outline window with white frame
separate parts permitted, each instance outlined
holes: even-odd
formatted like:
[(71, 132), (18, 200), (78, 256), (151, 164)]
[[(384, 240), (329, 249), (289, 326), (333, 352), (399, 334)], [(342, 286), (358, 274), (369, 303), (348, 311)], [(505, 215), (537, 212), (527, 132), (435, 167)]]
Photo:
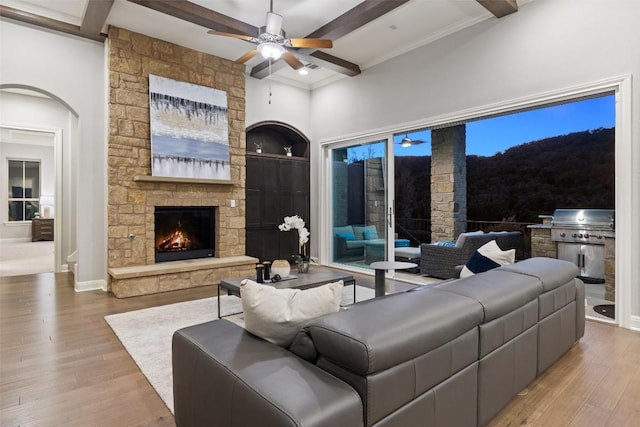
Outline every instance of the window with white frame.
[(8, 221), (30, 221), (35, 217), (39, 216), (40, 180), (40, 162), (29, 160), (15, 160), (8, 160), (8, 181)]

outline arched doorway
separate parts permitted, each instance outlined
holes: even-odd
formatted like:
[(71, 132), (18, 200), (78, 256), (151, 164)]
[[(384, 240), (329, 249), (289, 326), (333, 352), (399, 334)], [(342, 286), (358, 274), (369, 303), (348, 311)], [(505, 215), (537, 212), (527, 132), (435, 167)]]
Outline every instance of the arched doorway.
[[(71, 255), (76, 251), (75, 232), (76, 217), (75, 200), (77, 182), (75, 178), (77, 167), (75, 160), (76, 156), (73, 147), (78, 126), (78, 113), (66, 102), (51, 92), (32, 86), (17, 84), (1, 84), (0, 95), (3, 99), (3, 112), (0, 126), (4, 129), (12, 129), (22, 133), (40, 135), (51, 135), (53, 147), (53, 158), (42, 162), (41, 179), (47, 181), (42, 183), (42, 191), (39, 195), (39, 204), (42, 208), (41, 217), (49, 219), (47, 227), (53, 227), (54, 251), (53, 271), (62, 272), (70, 270), (68, 263)], [(34, 239), (31, 234), (36, 225), (25, 224), (29, 230), (30, 240), (42, 240), (41, 236)], [(53, 172), (47, 172), (49, 161)], [(43, 145), (36, 141), (35, 145)]]
[(298, 244), (297, 233), (284, 233), (279, 231), (278, 225), (282, 223), (285, 216), (298, 215), (309, 224), (310, 206), (309, 201), (310, 187), (309, 140), (298, 130), (284, 123), (269, 121), (255, 124), (247, 128), (246, 145), (246, 254), (262, 260), (290, 259), (291, 255), (298, 253)]

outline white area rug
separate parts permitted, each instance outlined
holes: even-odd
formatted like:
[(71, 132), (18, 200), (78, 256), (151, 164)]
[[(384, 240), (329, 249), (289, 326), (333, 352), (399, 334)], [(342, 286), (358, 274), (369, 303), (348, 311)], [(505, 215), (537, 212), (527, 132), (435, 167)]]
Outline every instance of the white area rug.
[[(217, 319), (217, 297), (203, 299), (155, 307), (123, 313), (105, 316), (106, 321), (172, 413), (173, 413), (172, 370), (171, 357), (171, 346), (173, 333), (179, 329)], [(220, 299), (222, 316), (240, 312), (242, 308), (240, 299), (234, 296), (222, 295)], [(374, 290), (357, 285), (356, 292), (357, 301), (363, 301), (374, 297)], [(343, 290), (341, 305), (348, 305), (353, 303), (353, 286), (346, 286)], [(225, 318), (241, 326), (245, 325), (241, 313)]]

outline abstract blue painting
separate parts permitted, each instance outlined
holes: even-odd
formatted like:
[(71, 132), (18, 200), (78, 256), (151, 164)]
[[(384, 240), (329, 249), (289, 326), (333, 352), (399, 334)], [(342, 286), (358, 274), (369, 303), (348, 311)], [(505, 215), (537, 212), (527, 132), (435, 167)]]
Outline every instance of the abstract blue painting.
[(230, 164), (227, 97), (226, 92), (212, 88), (174, 80), (150, 74), (149, 79), (151, 146), (152, 156), (152, 176), (230, 180)]

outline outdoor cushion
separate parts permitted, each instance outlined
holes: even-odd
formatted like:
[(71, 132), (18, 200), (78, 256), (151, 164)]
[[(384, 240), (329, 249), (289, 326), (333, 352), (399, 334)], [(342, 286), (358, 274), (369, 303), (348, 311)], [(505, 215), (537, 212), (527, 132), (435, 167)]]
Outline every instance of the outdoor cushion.
[(482, 235), (484, 234), (484, 232), (480, 230), (481, 231), (468, 232), (462, 233), (459, 235), (455, 245), (456, 247), (460, 247), (464, 246), (464, 244), (467, 238), (467, 236)]
[(355, 240), (355, 236), (353, 232), (336, 232), (336, 235), (339, 237), (343, 238), (348, 241), (350, 241)]
[(460, 273), (460, 278), (464, 278), (479, 273), (484, 272), (503, 265), (512, 264), (515, 262), (515, 249), (504, 251), (500, 249), (495, 240), (492, 240), (485, 244), (475, 251), (471, 258), (462, 269)]
[(375, 225), (370, 225), (366, 226), (353, 226), (353, 231), (357, 240), (368, 240), (365, 236), (365, 232), (371, 233), (372, 236), (374, 232), (376, 237), (369, 237), (368, 241), (369, 240), (373, 239), (377, 239), (377, 231), (375, 227)]
[(333, 230), (335, 235), (338, 235), (342, 233), (345, 234), (354, 234), (354, 231), (352, 226), (351, 225), (347, 225), (347, 226), (334, 227)]

